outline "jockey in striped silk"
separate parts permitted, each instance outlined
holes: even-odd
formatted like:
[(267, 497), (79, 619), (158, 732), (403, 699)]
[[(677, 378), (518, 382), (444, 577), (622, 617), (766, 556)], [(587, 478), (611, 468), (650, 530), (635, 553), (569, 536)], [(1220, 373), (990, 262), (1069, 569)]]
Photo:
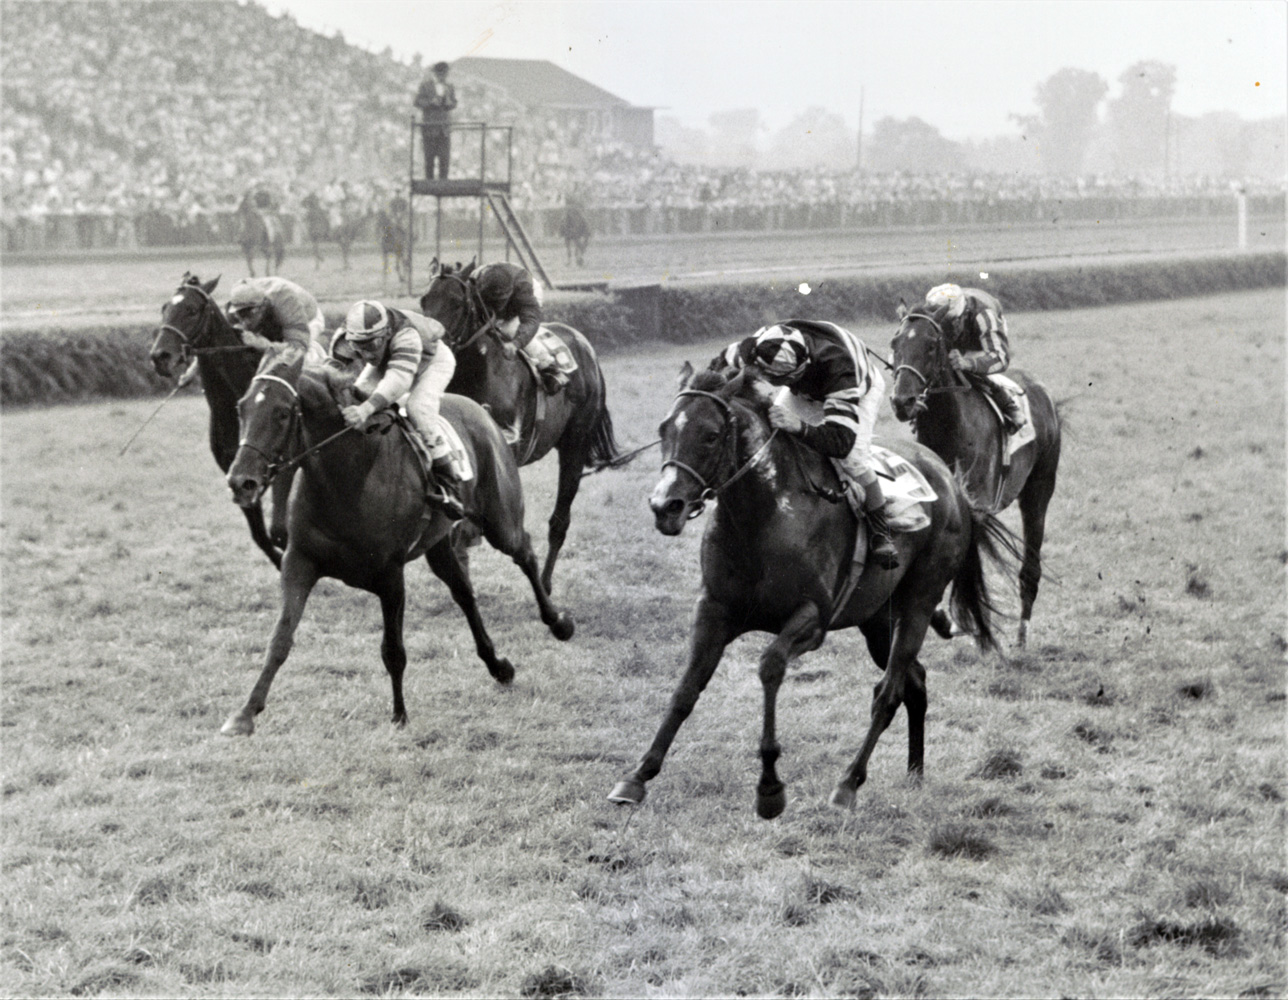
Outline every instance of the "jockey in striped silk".
[(342, 407), (342, 414), (349, 427), (362, 427), (372, 415), (404, 399), (409, 418), (426, 443), (432, 459), (433, 477), (442, 492), (435, 492), (432, 485), (427, 497), (431, 504), (456, 521), (465, 515), (460, 496), (460, 480), (451, 459), (451, 449), (438, 427), (440, 401), (455, 370), (455, 357), (442, 339), (444, 328), (434, 319), (365, 300), (353, 304), (334, 340), (331, 353), (342, 358), (350, 353), (365, 363), (353, 386), (367, 397), (361, 404)]
[(790, 320), (762, 328), (754, 335), (731, 345), (712, 366), (755, 367), (761, 376), (772, 384), (789, 387), (793, 393), (822, 404), (823, 421), (816, 426), (805, 423), (794, 411), (775, 402), (768, 411), (772, 427), (797, 436), (823, 456), (838, 460), (852, 481), (863, 490), (863, 507), (872, 536), (870, 552), (874, 560), (885, 569), (899, 566), (884, 508), (885, 498), (872, 462), (871, 443), (885, 384), (880, 372), (869, 365), (865, 346), (853, 333), (835, 324), (817, 321)]
[(925, 297), (925, 307), (944, 329), (949, 350), (949, 364), (956, 370), (965, 373), (971, 384), (992, 396), (1002, 413), (1009, 432), (1014, 434), (1025, 424), (1023, 412), (1015, 397), (1006, 386), (986, 377), (1007, 370), (1010, 362), (1007, 326), (999, 301), (986, 291), (950, 284), (942, 284), (931, 289)]
[[(241, 331), (243, 343), (263, 349), (271, 343), (286, 342), (316, 361), (325, 361), (327, 351), (323, 336), (325, 321), (321, 308), (315, 298), (297, 283), (278, 277), (241, 279), (233, 286), (227, 309), (229, 321)], [(298, 356), (294, 351), (284, 352), (283, 358), (289, 362)]]

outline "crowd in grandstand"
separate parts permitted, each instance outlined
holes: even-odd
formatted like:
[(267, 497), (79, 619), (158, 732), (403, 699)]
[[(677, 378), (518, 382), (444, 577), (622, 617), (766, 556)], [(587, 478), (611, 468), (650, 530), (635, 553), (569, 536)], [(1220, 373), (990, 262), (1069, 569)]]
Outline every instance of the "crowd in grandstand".
[[(288, 17), (271, 18), (262, 8), (230, 1), (191, 3), (104, 2), (6, 4), (2, 49), (4, 117), (0, 148), (0, 187), (7, 246), (31, 248), (50, 230), (71, 229), (80, 245), (192, 242), (227, 238), (232, 212), (250, 187), (269, 188), (284, 214), (301, 218), (310, 195), (334, 207), (341, 178), (350, 184), (345, 213), (372, 214), (407, 184), (411, 103), (422, 69), (301, 28)], [(1064, 201), (1229, 197), (1229, 181), (1221, 179), (1058, 178), (1034, 175), (914, 175), (814, 170), (760, 171), (675, 164), (659, 153), (580, 134), (566, 123), (528, 113), (503, 92), (465, 76), (454, 78), (460, 102), (457, 119), (512, 126), (513, 149), (488, 151), (489, 164), (513, 162), (513, 203), (522, 212), (554, 211), (572, 191), (600, 214), (646, 221), (598, 226), (626, 231), (939, 221), (947, 217), (982, 218), (1018, 206)], [(453, 177), (478, 172), (479, 141), (499, 141), (461, 135), (454, 143)], [(1283, 184), (1263, 183), (1252, 191), (1282, 192)], [(675, 225), (676, 212), (702, 222)], [(51, 243), (67, 245), (66, 231)]]

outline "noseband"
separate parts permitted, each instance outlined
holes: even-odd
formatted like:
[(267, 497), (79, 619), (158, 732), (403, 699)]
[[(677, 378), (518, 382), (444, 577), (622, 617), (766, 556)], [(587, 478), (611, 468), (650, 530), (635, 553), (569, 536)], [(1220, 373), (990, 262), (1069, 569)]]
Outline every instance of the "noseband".
[[(760, 448), (721, 485), (713, 486), (694, 468), (674, 458), (663, 461), (662, 469), (672, 466), (692, 477), (702, 490), (696, 501), (690, 501), (686, 517), (691, 520), (701, 515), (704, 511), (707, 503), (716, 499), (718, 495), (743, 476), (756, 462), (767, 449), (779, 431), (775, 428)], [(708, 398), (719, 405), (723, 419), (723, 436), (721, 455), (722, 459), (727, 446), (732, 445), (736, 463), (736, 424), (732, 407), (726, 399), (712, 392), (693, 389), (683, 389), (676, 395), (676, 401), (685, 396)]]
[[(346, 424), (344, 428), (330, 435), (318, 443), (307, 448), (296, 456), (286, 460), (274, 460), (261, 449), (244, 438), (239, 441), (239, 447), (245, 447), (259, 454), (266, 461), (267, 469), (264, 487), (268, 487), (276, 476), (299, 465), (303, 460), (354, 428)], [(285, 387), (292, 395), (291, 425), (286, 436), (287, 443), (292, 439), (302, 418), (302, 412), (298, 390), (288, 381), (272, 374), (262, 373), (252, 377), (251, 386), (257, 381), (268, 381), (277, 383)]]

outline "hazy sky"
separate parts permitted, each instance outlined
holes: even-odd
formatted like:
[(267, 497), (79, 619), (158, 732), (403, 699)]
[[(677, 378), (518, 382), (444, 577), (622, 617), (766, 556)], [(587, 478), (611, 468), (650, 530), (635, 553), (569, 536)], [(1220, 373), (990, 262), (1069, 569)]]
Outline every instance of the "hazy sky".
[(448, 0), (275, 0), (266, 4), (274, 13), (289, 11), (299, 23), (377, 50), (389, 46), (404, 59), (419, 51), (427, 61), (473, 56), (547, 59), (635, 104), (656, 106), (687, 124), (701, 127), (713, 111), (754, 106), (775, 129), (810, 105), (823, 105), (856, 125), (862, 86), (865, 128), (881, 116), (919, 116), (955, 139), (1013, 132), (1008, 113), (1031, 111), (1035, 85), (1069, 65), (1100, 73), (1118, 94), (1118, 76), (1136, 60), (1155, 59), (1178, 67), (1175, 111), (1188, 115), (1228, 109), (1250, 119), (1282, 115), (1288, 107), (1288, 5), (1282, 0), (1009, 0), (942, 2), (723, 0), (510, 0), (503, 2)]

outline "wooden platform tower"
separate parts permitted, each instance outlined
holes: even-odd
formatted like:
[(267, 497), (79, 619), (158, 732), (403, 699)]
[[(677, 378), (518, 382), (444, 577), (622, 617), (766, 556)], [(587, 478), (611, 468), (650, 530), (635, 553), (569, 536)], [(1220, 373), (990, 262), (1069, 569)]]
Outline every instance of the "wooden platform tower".
[[(425, 180), (423, 168), (417, 172), (418, 133), (422, 125), (412, 116), (409, 147), (408, 250), (408, 294), (414, 294), (415, 205), (417, 197), (430, 196), (436, 198), (435, 235), (436, 256), (442, 260), (442, 215), (444, 198), (476, 198), (479, 204), (478, 261), (484, 263), (485, 225), (490, 210), (506, 239), (505, 257), (508, 261), (512, 249), (520, 263), (548, 288), (555, 287), (509, 200), (513, 160), (513, 126), (492, 126), (482, 122), (458, 122), (449, 126), (454, 138), (459, 134), (465, 142), (478, 135), (479, 163), (477, 176)], [(487, 153), (489, 138), (495, 136), (498, 140), (504, 135), (504, 174), (500, 175), (494, 156), (493, 169), (496, 175), (490, 178)], [(454, 140), (453, 147), (460, 148)]]

